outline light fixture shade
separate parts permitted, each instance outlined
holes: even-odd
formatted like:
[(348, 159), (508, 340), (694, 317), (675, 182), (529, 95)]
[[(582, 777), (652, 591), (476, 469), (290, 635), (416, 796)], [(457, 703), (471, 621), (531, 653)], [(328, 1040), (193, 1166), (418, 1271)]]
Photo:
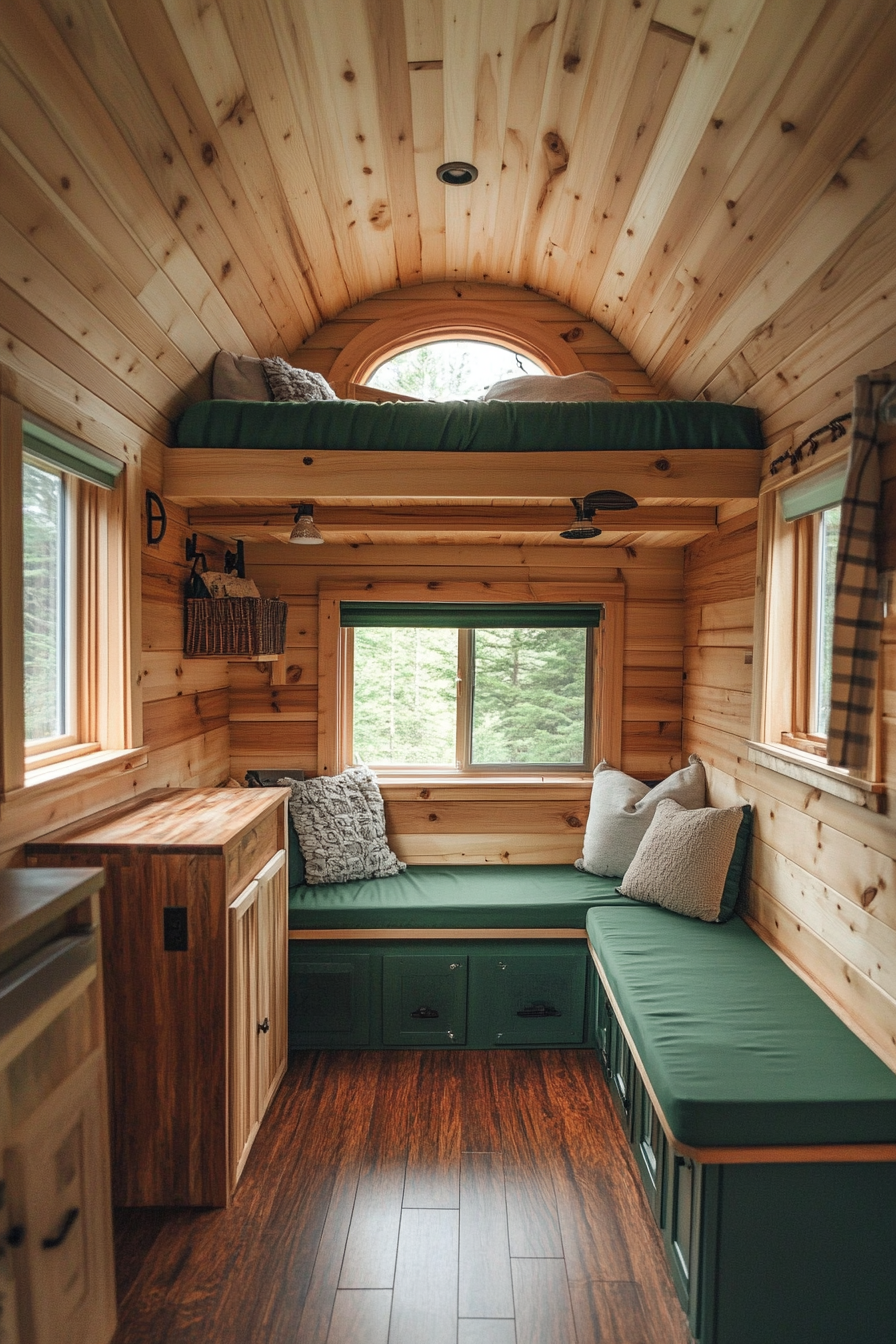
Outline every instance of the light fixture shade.
[(289, 537), (289, 543), (309, 545), (323, 544), (324, 539), (313, 520), (313, 505), (307, 504), (300, 504), (295, 515), (294, 525)]

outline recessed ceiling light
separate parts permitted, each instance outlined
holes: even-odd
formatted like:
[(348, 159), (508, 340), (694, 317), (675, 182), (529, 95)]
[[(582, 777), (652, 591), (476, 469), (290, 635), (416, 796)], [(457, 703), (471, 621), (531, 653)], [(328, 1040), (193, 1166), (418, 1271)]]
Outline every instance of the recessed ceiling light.
[(447, 185), (466, 185), (475, 181), (478, 176), (478, 170), (473, 164), (462, 161), (451, 161), (442, 164), (437, 168), (436, 173), (438, 179)]

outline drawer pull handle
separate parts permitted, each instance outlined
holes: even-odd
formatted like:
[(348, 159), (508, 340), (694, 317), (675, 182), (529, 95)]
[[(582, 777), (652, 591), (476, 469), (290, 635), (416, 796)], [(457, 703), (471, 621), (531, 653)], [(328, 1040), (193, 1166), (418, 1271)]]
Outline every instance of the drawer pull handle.
[(270, 1022), (268, 1017), (266, 1016), (264, 1020), (259, 1024), (257, 1029), (259, 1033), (266, 1034), (270, 1031)]
[(24, 1226), (20, 1224), (16, 1224), (9, 1228), (5, 1240), (10, 1247), (15, 1248), (21, 1246), (24, 1242), (26, 1233)]
[(79, 1217), (79, 1208), (75, 1207), (68, 1210), (63, 1219), (57, 1234), (51, 1237), (45, 1237), (42, 1241), (42, 1249), (49, 1250), (59, 1247), (66, 1239), (71, 1229)]
[(560, 1011), (553, 1005), (544, 1001), (540, 1001), (529, 1004), (526, 1008), (517, 1011), (517, 1016), (524, 1018), (548, 1018), (558, 1017), (562, 1015)]
[(421, 1007), (411, 1012), (411, 1017), (417, 1019), (438, 1019), (439, 1013), (436, 1009), (425, 1007)]

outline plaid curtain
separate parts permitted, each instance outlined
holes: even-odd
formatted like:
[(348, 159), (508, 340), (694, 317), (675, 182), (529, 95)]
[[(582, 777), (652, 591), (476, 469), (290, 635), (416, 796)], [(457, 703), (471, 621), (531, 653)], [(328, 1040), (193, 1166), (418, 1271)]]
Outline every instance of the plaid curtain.
[(881, 403), (896, 384), (896, 363), (855, 380), (851, 451), (842, 509), (837, 561), (832, 666), (832, 692), (827, 751), (828, 764), (857, 771), (867, 770), (873, 744), (875, 690), (883, 609), (879, 594), (877, 562), (877, 539), (881, 484), (878, 437)]

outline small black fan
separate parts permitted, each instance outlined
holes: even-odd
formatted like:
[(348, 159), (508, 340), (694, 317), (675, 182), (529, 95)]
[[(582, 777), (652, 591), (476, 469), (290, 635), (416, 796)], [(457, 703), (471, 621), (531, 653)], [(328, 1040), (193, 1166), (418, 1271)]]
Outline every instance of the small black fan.
[(568, 539), (590, 539), (600, 535), (602, 530), (592, 525), (594, 514), (599, 511), (605, 512), (637, 508), (637, 501), (627, 494), (614, 490), (596, 490), (580, 499), (572, 498), (571, 502), (576, 510), (575, 526), (560, 533), (561, 537)]

